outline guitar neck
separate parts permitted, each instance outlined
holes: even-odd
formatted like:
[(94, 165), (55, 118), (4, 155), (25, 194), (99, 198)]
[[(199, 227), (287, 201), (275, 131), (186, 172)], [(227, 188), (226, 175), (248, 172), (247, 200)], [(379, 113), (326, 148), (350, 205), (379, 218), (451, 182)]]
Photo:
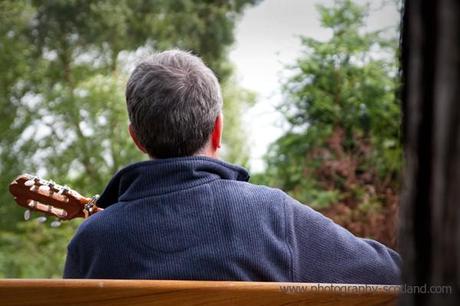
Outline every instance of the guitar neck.
[(104, 210), (97, 206), (97, 197), (85, 197), (68, 187), (57, 184), (55, 182), (42, 179), (38, 177), (27, 174), (19, 175), (10, 185), (9, 188), (10, 192), (14, 197), (17, 204), (32, 211), (37, 211), (49, 215), (55, 216), (63, 220), (68, 220), (80, 217), (87, 218), (93, 214)]

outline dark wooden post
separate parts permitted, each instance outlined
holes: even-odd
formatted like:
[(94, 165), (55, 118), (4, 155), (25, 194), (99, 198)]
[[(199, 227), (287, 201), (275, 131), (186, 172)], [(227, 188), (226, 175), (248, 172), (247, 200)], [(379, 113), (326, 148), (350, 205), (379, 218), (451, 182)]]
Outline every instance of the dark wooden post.
[(460, 138), (460, 0), (406, 0), (403, 22), (402, 55), (403, 88), (402, 92), (403, 124), (406, 163), (404, 187), (401, 206), (401, 232), (400, 243), (404, 261), (403, 274), (403, 284), (426, 286), (428, 291), (432, 285), (447, 285), (452, 287), (452, 294), (406, 294), (401, 297), (401, 305), (460, 305)]

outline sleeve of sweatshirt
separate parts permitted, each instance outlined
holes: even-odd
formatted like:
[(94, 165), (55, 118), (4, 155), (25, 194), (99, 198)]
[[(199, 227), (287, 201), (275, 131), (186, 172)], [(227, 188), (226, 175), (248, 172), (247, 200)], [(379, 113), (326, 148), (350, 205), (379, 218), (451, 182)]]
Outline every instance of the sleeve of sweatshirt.
[(347, 230), (321, 214), (291, 198), (286, 195), (285, 202), (286, 226), (287, 241), (291, 254), (292, 278), (294, 282), (352, 283), (361, 284), (399, 284), (401, 259), (397, 253), (378, 242), (368, 239), (363, 239), (355, 236)]

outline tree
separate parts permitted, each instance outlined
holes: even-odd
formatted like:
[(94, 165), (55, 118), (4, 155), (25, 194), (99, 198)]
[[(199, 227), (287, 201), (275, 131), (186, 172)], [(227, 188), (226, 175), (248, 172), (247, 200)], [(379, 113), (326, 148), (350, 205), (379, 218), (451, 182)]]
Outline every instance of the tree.
[[(25, 111), (21, 106), (23, 97), (27, 95), (32, 84), (22, 76), (32, 74), (31, 67), (33, 67), (31, 57), (31, 51), (28, 40), (25, 36), (28, 21), (32, 14), (30, 6), (23, 2), (1, 1), (0, 6), (0, 18), (2, 25), (0, 29), (0, 66), (3, 71), (0, 75), (0, 171), (0, 204), (0, 212), (3, 216), (11, 211), (4, 204), (11, 199), (5, 195), (11, 177), (22, 171), (19, 166), (22, 161), (34, 151), (25, 144), (18, 141), (18, 137), (31, 122), (33, 114)], [(0, 218), (0, 227), (2, 228), (14, 226), (16, 215), (10, 215), (11, 218)]]
[(426, 294), (404, 294), (401, 299), (401, 305), (459, 305), (460, 273), (460, 252), (459, 248), (460, 218), (458, 207), (460, 192), (458, 185), (460, 177), (460, 108), (458, 104), (460, 71), (460, 3), (454, 0), (438, 1), (406, 1), (404, 16), (402, 45), (403, 99), (403, 117), (405, 156), (406, 160), (405, 173), (405, 187), (401, 203), (402, 217), (401, 239), (404, 243), (401, 251), (403, 258), (403, 283), (408, 285), (429, 286), (446, 286), (449, 291), (435, 294), (427, 290)]
[(247, 108), (254, 105), (256, 99), (255, 94), (251, 91), (235, 86), (236, 83), (232, 78), (222, 84), (224, 107), (224, 118), (223, 145), (222, 151), (224, 159), (233, 162), (233, 163), (247, 167), (249, 166), (249, 148), (246, 139), (246, 132), (243, 125), (242, 119), (243, 115)]
[[(190, 50), (199, 55), (209, 64), (225, 87), (224, 95), (229, 97), (224, 108), (229, 109), (227, 122), (237, 125), (240, 109), (247, 102), (232, 94), (238, 86), (231, 78), (232, 68), (227, 59), (228, 48), (233, 42), (233, 29), (237, 18), (246, 6), (258, 2), (253, 0), (222, 1), (215, 3), (193, 0), (170, 1), (164, 0), (106, 0), (90, 1), (80, 0), (28, 1), (1, 1), (1, 45), (0, 64), (9, 72), (1, 75), (0, 102), (5, 115), (1, 122), (0, 147), (2, 177), (0, 183), (1, 218), (0, 237), (0, 274), (10, 277), (33, 276), (59, 276), (65, 253), (65, 248), (78, 222), (66, 223), (67, 229), (59, 233), (40, 228), (35, 223), (27, 225), (17, 222), (22, 209), (16, 208), (6, 190), (9, 182), (17, 175), (23, 172), (37, 173), (53, 180), (66, 183), (87, 195), (100, 193), (109, 179), (119, 168), (143, 158), (130, 141), (127, 131), (128, 120), (124, 102), (124, 86), (134, 58), (152, 51), (175, 47)], [(241, 138), (229, 137), (226, 145), (228, 156), (237, 156), (233, 152), (243, 147)], [(39, 250), (27, 240), (33, 232), (41, 250), (50, 250), (46, 256), (35, 256)], [(48, 265), (51, 257), (55, 264)], [(18, 244), (23, 246), (16, 252)], [(17, 256), (10, 256), (15, 250)]]
[(349, 0), (340, 0), (330, 7), (318, 5), (322, 26), (328, 29), (332, 35), (329, 40), (323, 41), (302, 37), (304, 53), (291, 68), (291, 76), (284, 84), (285, 101), (279, 107), (290, 127), (289, 131), (272, 145), (267, 156), (267, 171), (264, 183), (277, 186), (287, 191), (296, 198), (320, 210), (357, 234), (377, 239), (395, 247), (395, 224), (391, 220), (396, 220), (400, 182), (401, 148), (399, 136), (400, 122), (399, 102), (395, 95), (398, 85), (396, 53), (397, 45), (396, 32), (389, 38), (385, 31), (364, 32), (364, 26), (369, 7), (356, 4)]

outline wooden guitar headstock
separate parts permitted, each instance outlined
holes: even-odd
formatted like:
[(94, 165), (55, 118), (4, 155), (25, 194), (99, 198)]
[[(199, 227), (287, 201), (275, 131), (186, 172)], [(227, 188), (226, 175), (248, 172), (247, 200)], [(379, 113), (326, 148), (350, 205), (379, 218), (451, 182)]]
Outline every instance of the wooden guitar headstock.
[(96, 198), (88, 198), (83, 196), (67, 187), (62, 186), (50, 181), (44, 180), (28, 174), (24, 174), (17, 177), (9, 186), (9, 191), (14, 197), (17, 204), (32, 211), (37, 211), (49, 215), (54, 216), (62, 220), (68, 220), (80, 217), (85, 218), (103, 209), (96, 207)]

